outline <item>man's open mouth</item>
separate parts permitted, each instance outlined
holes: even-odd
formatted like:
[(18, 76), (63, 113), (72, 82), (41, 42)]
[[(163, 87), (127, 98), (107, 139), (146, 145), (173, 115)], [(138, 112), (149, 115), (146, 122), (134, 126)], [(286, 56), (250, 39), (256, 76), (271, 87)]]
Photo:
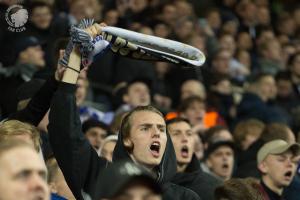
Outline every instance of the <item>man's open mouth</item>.
[(189, 155), (189, 150), (187, 146), (183, 146), (181, 149), (181, 155), (183, 158), (187, 158)]
[(160, 143), (158, 142), (153, 142), (150, 147), (150, 150), (153, 156), (155, 157), (159, 157), (160, 147)]
[(289, 178), (289, 179), (292, 178), (292, 171), (287, 171), (284, 175), (284, 177)]

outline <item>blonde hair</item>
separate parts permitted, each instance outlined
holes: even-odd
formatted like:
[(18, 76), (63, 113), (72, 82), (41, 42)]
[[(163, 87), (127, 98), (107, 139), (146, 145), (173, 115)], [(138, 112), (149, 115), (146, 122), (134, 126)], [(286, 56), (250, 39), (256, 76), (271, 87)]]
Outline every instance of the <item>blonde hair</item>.
[(36, 127), (30, 124), (26, 123), (16, 120), (7, 120), (9, 121), (2, 122), (0, 125), (0, 142), (2, 142), (11, 138), (11, 136), (29, 134), (33, 142), (35, 150), (36, 149), (39, 153), (40, 147), (40, 136), (39, 132)]

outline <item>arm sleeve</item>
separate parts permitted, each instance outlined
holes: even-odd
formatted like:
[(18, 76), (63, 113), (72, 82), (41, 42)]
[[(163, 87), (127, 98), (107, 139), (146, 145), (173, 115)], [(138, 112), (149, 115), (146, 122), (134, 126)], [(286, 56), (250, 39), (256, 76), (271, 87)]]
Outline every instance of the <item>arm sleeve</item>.
[(51, 107), (49, 117), (49, 123), (48, 127), (50, 143), (53, 149), (54, 155), (59, 165), (70, 188), (77, 200), (83, 198), (81, 194), (82, 190), (88, 194), (92, 193), (99, 172), (101, 168), (105, 167), (107, 163), (105, 159), (98, 157), (96, 152), (85, 138), (81, 130), (81, 125), (74, 95), (76, 89), (76, 85), (61, 82), (58, 89), (54, 95), (51, 103)]
[(53, 95), (57, 88), (58, 84), (53, 75), (52, 77), (48, 79), (40, 89), (34, 96), (30, 101), (26, 108), (13, 114), (8, 118), (10, 119), (14, 119), (32, 124), (32, 125), (37, 126), (43, 118), (47, 112), (50, 106), (50, 103)]

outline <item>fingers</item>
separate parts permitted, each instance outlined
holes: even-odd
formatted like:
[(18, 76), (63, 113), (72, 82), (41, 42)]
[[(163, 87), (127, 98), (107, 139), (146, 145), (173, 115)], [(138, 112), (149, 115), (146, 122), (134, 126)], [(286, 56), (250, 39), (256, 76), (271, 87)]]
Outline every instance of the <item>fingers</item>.
[(96, 23), (91, 26), (85, 29), (86, 32), (94, 38), (98, 35), (100, 35), (102, 31), (101, 32), (101, 27), (103, 27), (108, 26), (104, 23), (98, 24)]
[(66, 50), (61, 49), (60, 51), (59, 49), (59, 59), (62, 59), (64, 55), (65, 51)]

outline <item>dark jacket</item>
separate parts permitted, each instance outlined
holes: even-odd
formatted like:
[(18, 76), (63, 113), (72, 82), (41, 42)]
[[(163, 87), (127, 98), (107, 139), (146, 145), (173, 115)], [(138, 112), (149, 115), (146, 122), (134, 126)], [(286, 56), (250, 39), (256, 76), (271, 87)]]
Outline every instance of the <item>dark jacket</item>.
[[(160, 164), (154, 169), (157, 175), (157, 180), (156, 178), (157, 183), (162, 185), (163, 191), (163, 200), (195, 200), (200, 198), (196, 193), (184, 187), (175, 184), (170, 182), (176, 173), (176, 157), (174, 148), (170, 137), (167, 133), (167, 144), (166, 149)], [(126, 160), (131, 160), (129, 154), (128, 154), (123, 142), (122, 133), (120, 133), (118, 139), (113, 155), (113, 162), (117, 161)]]
[(77, 107), (76, 105), (75, 96), (76, 84), (60, 83), (59, 86), (52, 99), (50, 112), (49, 115), (49, 123), (48, 128), (50, 144), (52, 145), (54, 155), (63, 173), (67, 183), (76, 199), (79, 200), (84, 200), (83, 193), (94, 194), (95, 184), (98, 176), (101, 169), (105, 167), (108, 162), (104, 159), (99, 157), (87, 140), (81, 130), (81, 124)]
[(222, 185), (222, 181), (211, 175), (207, 173), (202, 171), (201, 167), (199, 162), (195, 156), (193, 156), (191, 163), (190, 163), (184, 173), (177, 173), (173, 179), (172, 180), (174, 183), (190, 189), (195, 192), (204, 200), (214, 200), (214, 192), (216, 188), (217, 187), (221, 185)]
[(285, 117), (279, 110), (274, 107), (269, 105), (262, 101), (260, 97), (253, 93), (250, 93), (246, 92), (243, 96), (242, 100), (238, 106), (237, 109), (237, 114), (236, 118), (240, 121), (253, 118), (258, 119), (266, 123), (279, 122), (286, 123), (286, 121)]

